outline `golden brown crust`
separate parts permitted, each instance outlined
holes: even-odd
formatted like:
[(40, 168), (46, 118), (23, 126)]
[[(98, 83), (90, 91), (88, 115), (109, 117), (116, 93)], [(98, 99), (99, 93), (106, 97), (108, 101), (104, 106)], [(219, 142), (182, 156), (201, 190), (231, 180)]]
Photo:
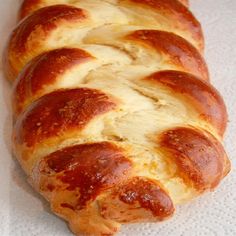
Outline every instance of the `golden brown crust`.
[(184, 71), (189, 72), (198, 76), (205, 80), (209, 80), (209, 76), (207, 67), (205, 62), (203, 58), (196, 48), (195, 48), (187, 41), (181, 37), (169, 32), (153, 30), (138, 30), (130, 34), (125, 37), (126, 39), (131, 40), (135, 43), (141, 43), (150, 47), (160, 52), (169, 56), (171, 63), (175, 65)]
[(13, 32), (10, 38), (6, 58), (6, 74), (10, 81), (13, 81), (19, 72), (23, 65), (27, 62), (28, 58), (28, 54), (32, 54), (40, 48), (42, 41), (46, 39), (47, 35), (55, 29), (60, 22), (69, 22), (73, 23), (82, 21), (87, 18), (87, 14), (84, 10), (77, 8), (65, 5), (56, 5), (54, 6), (40, 9), (32, 15), (25, 19)]
[(181, 128), (177, 128), (171, 129), (162, 133), (159, 139), (160, 148), (171, 158), (173, 158), (179, 169), (180, 173), (186, 181), (191, 181), (196, 188), (200, 191), (203, 191), (207, 189), (212, 189), (216, 187), (219, 183), (224, 173), (225, 159), (227, 158), (223, 148), (220, 142), (215, 139), (211, 134), (196, 129), (180, 127)]
[[(73, 231), (78, 234), (81, 231), (85, 233), (97, 235), (114, 234), (118, 229), (120, 225), (114, 221), (106, 219), (101, 216), (97, 201), (101, 194), (118, 185), (128, 177), (132, 169), (132, 163), (126, 155), (125, 150), (110, 142), (101, 142), (97, 143), (90, 143), (71, 146), (55, 152), (42, 159), (35, 170), (39, 178), (36, 182), (38, 183), (36, 187), (50, 202), (52, 209), (60, 216), (68, 220)], [(99, 221), (99, 230), (97, 227)]]
[(133, 205), (137, 202), (141, 207), (151, 211), (154, 216), (161, 220), (172, 215), (174, 211), (174, 207), (172, 202), (167, 193), (158, 185), (157, 181), (153, 181), (153, 180), (142, 177), (135, 177), (120, 187), (118, 191), (118, 196), (121, 201), (129, 205)]
[(220, 135), (224, 134), (227, 123), (227, 113), (225, 105), (223, 100), (216, 89), (215, 89), (208, 83), (201, 80), (190, 74), (182, 72), (174, 71), (162, 71), (155, 73), (144, 79), (145, 81), (149, 81), (155, 84), (161, 85), (170, 89), (177, 95), (182, 96), (188, 104), (193, 107), (197, 110), (199, 114), (199, 118), (205, 120), (213, 125)]
[(137, 176), (129, 179), (114, 189), (105, 199), (101, 199), (99, 202), (101, 209), (101, 213), (103, 217), (115, 220), (122, 223), (130, 222), (151, 221), (160, 221), (172, 216), (175, 210), (173, 203), (169, 195), (163, 188), (159, 182), (155, 180), (141, 176)]
[(75, 48), (62, 48), (43, 53), (33, 59), (24, 69), (20, 74), (15, 83), (13, 94), (13, 104), (14, 112), (17, 116), (33, 99), (39, 97), (41, 91), (50, 85), (54, 84), (58, 79), (62, 75), (74, 67), (87, 62), (94, 59), (90, 54), (83, 50)]
[[(132, 165), (131, 161), (123, 155), (123, 150), (111, 143), (106, 142), (98, 143), (85, 144), (68, 147), (53, 153), (44, 158), (39, 166), (39, 171), (46, 179), (48, 183), (43, 182), (44, 186), (40, 186), (41, 190), (50, 192), (57, 191), (61, 188), (71, 191), (80, 190), (77, 198), (76, 205), (73, 206), (66, 202), (61, 204), (61, 207), (66, 208), (70, 208), (78, 211), (86, 207), (86, 205), (93, 201), (105, 190), (111, 188), (123, 180), (127, 177)], [(50, 178), (58, 180), (57, 181), (56, 185), (50, 183)]]
[(18, 119), (15, 126), (15, 141), (19, 144), (25, 144), (29, 147), (35, 146), (36, 144), (41, 143), (45, 140), (52, 137), (63, 136), (64, 133), (75, 129), (79, 131), (85, 127), (91, 119), (93, 119), (99, 115), (108, 112), (116, 107), (116, 103), (108, 96), (101, 92), (95, 90), (84, 88), (77, 89), (59, 90), (46, 95), (42, 97), (31, 105)]
[(164, 0), (166, 1), (160, 0), (119, 0), (122, 6), (123, 5), (135, 5), (135, 7), (138, 7), (147, 8), (154, 11), (158, 12), (162, 12), (163, 15), (167, 15), (172, 21), (173, 27), (182, 27), (191, 34), (191, 37), (198, 42), (198, 47), (202, 50), (204, 46), (203, 34), (201, 28), (200, 24), (188, 9), (187, 7), (186, 7), (178, 1), (176, 0)]

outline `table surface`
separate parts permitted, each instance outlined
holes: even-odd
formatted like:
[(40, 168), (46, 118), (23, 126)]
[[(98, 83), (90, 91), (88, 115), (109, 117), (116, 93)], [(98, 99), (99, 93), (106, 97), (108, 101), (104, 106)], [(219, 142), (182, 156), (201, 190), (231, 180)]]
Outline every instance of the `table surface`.
[[(229, 117), (229, 122), (227, 131), (225, 135), (225, 146), (232, 163), (232, 170), (230, 174), (221, 184), (215, 193), (208, 193), (194, 201), (183, 206), (177, 208), (177, 213), (173, 218), (165, 222), (156, 224), (144, 224), (124, 226), (119, 236), (129, 235), (142, 236), (148, 235), (171, 236), (231, 236), (236, 235), (236, 171), (235, 173), (236, 162), (235, 158), (236, 154), (236, 73), (236, 0), (191, 0), (191, 7), (192, 10), (202, 24), (205, 35), (206, 45), (205, 57), (209, 67), (212, 82), (224, 97), (228, 109)], [(0, 128), (1, 132), (0, 147), (1, 152), (0, 161), (0, 236), (7, 236), (70, 236), (72, 235), (64, 222), (57, 217), (50, 213), (47, 203), (29, 186), (21, 169), (10, 153), (11, 146), (10, 142), (11, 132), (10, 95), (10, 86), (3, 78), (2, 72), (0, 66), (0, 108)], [(0, 0), (0, 13), (1, 17), (0, 26), (0, 51), (1, 55), (7, 38), (12, 29), (15, 24), (19, 0)]]

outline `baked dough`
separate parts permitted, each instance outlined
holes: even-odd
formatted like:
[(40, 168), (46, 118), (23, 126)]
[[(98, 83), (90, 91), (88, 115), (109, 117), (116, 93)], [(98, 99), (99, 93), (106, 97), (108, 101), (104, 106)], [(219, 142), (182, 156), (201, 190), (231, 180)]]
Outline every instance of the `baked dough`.
[(204, 43), (201, 27), (199, 23), (187, 8), (187, 1), (164, 0), (25, 0), (19, 13), (20, 22), (10, 37), (5, 56), (5, 75), (13, 84), (13, 94), (12, 99), (14, 120), (13, 139), (14, 153), (21, 164), (34, 188), (48, 200), (53, 212), (68, 221), (71, 229), (77, 235), (81, 232), (93, 235), (114, 235), (123, 223), (161, 221), (173, 215), (176, 205), (186, 202), (205, 192), (214, 190), (221, 180), (230, 171), (230, 163), (222, 145), (222, 140), (227, 122), (227, 112), (221, 96), (209, 82), (208, 69), (202, 56)]

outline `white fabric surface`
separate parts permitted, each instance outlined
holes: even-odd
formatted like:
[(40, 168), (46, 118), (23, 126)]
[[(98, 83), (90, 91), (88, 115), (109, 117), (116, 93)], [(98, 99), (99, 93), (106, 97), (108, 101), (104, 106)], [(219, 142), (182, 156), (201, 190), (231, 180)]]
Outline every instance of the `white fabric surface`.
[[(228, 108), (229, 116), (229, 122), (227, 132), (225, 136), (225, 146), (232, 163), (232, 169), (231, 173), (222, 183), (216, 192), (207, 194), (192, 202), (178, 208), (174, 217), (166, 222), (155, 224), (144, 224), (124, 226), (119, 236), (129, 235), (130, 236), (152, 236), (156, 235), (161, 236), (236, 236), (236, 174), (235, 170), (236, 164), (236, 149), (235, 145), (236, 137), (236, 31), (236, 0), (191, 0), (191, 8), (202, 24), (205, 33), (206, 45), (206, 58), (211, 74), (212, 82), (221, 93), (225, 100)], [(10, 110), (10, 86), (3, 78), (1, 70), (0, 73), (0, 131), (1, 129), (0, 147), (0, 236), (67, 236), (72, 235), (63, 221), (51, 214), (47, 203), (36, 193), (32, 189), (27, 183), (24, 175), (17, 162), (11, 157), (10, 152), (11, 115)], [(19, 0), (0, 0), (0, 49), (2, 50), (6, 40), (11, 30), (15, 23)]]

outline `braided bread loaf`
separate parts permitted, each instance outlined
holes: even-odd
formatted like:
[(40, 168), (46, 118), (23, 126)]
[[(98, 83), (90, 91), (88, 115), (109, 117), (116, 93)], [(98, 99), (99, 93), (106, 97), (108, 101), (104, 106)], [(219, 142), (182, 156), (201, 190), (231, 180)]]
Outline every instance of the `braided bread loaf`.
[(183, 203), (209, 190), (213, 190), (230, 170), (230, 163), (221, 144), (227, 121), (227, 112), (221, 96), (209, 83), (208, 69), (202, 56), (204, 44), (200, 25), (188, 9), (186, 0), (25, 0), (21, 8), (19, 16), (22, 20), (11, 35), (5, 55), (5, 70), (7, 78), (14, 83), (12, 100), (14, 117), (13, 142), (14, 152), (34, 187), (49, 201), (52, 209), (55, 213), (68, 221), (74, 234), (81, 232), (94, 235), (111, 235), (118, 231), (121, 223), (159, 221), (170, 217), (174, 212), (174, 205)]

